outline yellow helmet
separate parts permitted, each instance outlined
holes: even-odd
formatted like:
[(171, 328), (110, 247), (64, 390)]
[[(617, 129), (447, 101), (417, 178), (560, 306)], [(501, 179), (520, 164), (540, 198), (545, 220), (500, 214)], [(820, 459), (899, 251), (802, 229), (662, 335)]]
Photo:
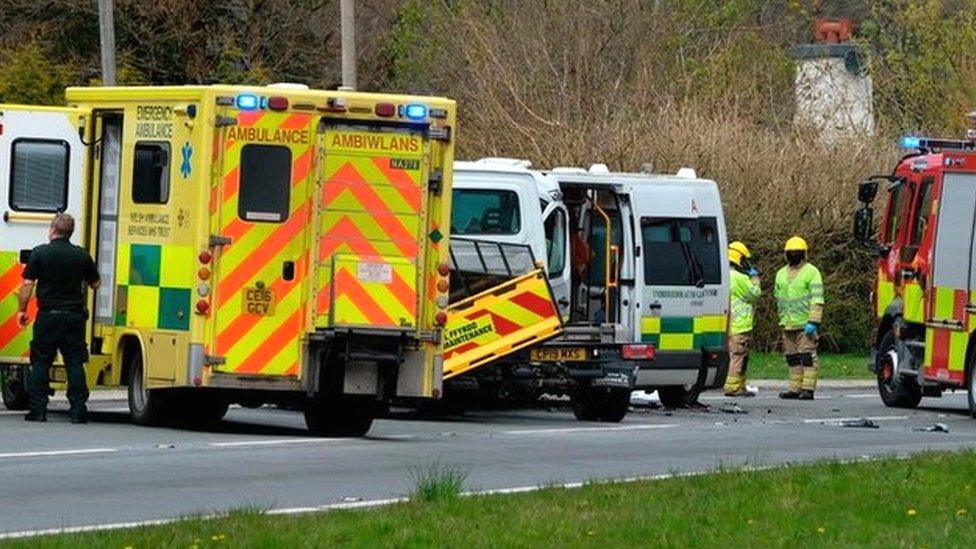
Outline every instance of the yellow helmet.
[(784, 252), (795, 251), (808, 251), (808, 245), (806, 241), (802, 238), (798, 236), (793, 236), (786, 241), (784, 248)]
[(728, 245), (728, 251), (729, 261), (733, 264), (742, 267), (742, 259), (750, 259), (752, 256), (747, 246), (742, 241), (734, 241)]

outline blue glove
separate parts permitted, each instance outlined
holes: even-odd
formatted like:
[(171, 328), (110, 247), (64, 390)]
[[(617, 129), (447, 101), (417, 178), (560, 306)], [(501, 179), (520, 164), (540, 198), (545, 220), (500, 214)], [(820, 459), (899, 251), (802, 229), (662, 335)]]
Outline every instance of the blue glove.
[(746, 274), (751, 277), (758, 277), (760, 273), (758, 269), (754, 267), (753, 267), (748, 270), (747, 270)]
[(808, 322), (805, 327), (805, 334), (808, 336), (814, 336), (817, 332), (819, 327), (817, 323), (813, 322)]

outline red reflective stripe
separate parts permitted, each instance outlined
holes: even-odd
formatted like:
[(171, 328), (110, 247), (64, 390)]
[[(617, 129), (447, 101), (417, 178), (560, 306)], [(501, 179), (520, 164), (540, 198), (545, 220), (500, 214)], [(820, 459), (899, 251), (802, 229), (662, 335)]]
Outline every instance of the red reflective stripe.
[(389, 167), (389, 158), (373, 158), (374, 165), (383, 173), (386, 178), (400, 194), (411, 207), (414, 212), (420, 212), (422, 195), (420, 186), (403, 170), (393, 169)]
[(400, 303), (412, 316), (416, 315), (417, 306), (416, 299), (416, 291), (402, 277), (396, 270), (393, 270), (391, 283), (388, 287)]
[(366, 292), (355, 278), (344, 269), (340, 269), (336, 274), (334, 283), (336, 290), (336, 297), (343, 295), (348, 296), (356, 308), (372, 323), (378, 325), (395, 325), (393, 319), (389, 317), (380, 305), (375, 301), (371, 295)]
[(12, 293), (16, 291), (21, 284), (23, 279), (22, 278), (23, 267), (21, 264), (17, 263), (8, 268), (0, 277), (0, 300), (2, 300)]
[[(250, 314), (241, 314), (218, 335), (216, 345), (219, 354), (223, 355), (254, 328), (258, 323), (266, 317)], [(307, 253), (296, 262), (295, 271), (296, 275), (294, 281), (286, 281), (280, 277), (271, 284), (270, 288), (275, 294), (278, 301), (285, 299), (294, 288), (300, 287), (306, 271)]]
[(285, 223), (280, 226), (254, 250), (246, 258), (241, 261), (235, 269), (223, 277), (218, 286), (221, 305), (240, 290), (246, 283), (262, 269), (296, 237), (306, 225), (309, 204), (307, 201), (297, 209)]
[(457, 347), (449, 350), (445, 352), (443, 358), (448, 359), (457, 354), (461, 354), (480, 346), (476, 343), (472, 342), (468, 342)]
[(316, 297), (316, 314), (319, 316), (323, 315), (329, 308), (329, 304), (331, 285), (332, 284), (326, 283), (319, 291)]
[(237, 118), (238, 125), (246, 127), (256, 125), (265, 114), (259, 111), (243, 111), (238, 113)]
[(223, 198), (225, 204), (236, 196), (239, 189), (240, 175), (240, 166), (235, 166), (232, 170), (225, 175), (223, 179)]
[(366, 211), (375, 214), (374, 220), (376, 224), (398, 248), (404, 256), (411, 258), (416, 257), (418, 250), (418, 244), (416, 240), (369, 185), (367, 181), (360, 175), (351, 162), (347, 162), (343, 167), (338, 170), (330, 181), (341, 180), (363, 183), (363, 185), (347, 185), (346, 187), (357, 199)]
[(934, 329), (932, 357), (932, 366), (936, 369), (944, 369), (948, 367), (948, 362), (950, 339), (950, 334), (948, 330), (944, 329)]
[(953, 319), (963, 320), (967, 319), (966, 308), (969, 302), (967, 290), (954, 290), (954, 304)]
[(261, 345), (236, 368), (234, 368), (234, 372), (243, 373), (258, 373), (280, 352), (289, 344), (297, 339), (301, 326), (302, 310), (299, 308), (294, 312), (273, 332), (265, 339)]
[(293, 161), (292, 168), (292, 186), (296, 185), (304, 180), (310, 171), (313, 155), (313, 149), (309, 148), (296, 159)]
[(551, 316), (555, 312), (552, 302), (531, 292), (524, 292), (511, 298), (511, 301), (541, 317)]
[(302, 114), (292, 114), (279, 125), (279, 128), (286, 129), (301, 129), (309, 125), (310, 121), (310, 115)]
[(345, 243), (353, 252), (359, 255), (371, 255), (376, 256), (380, 255), (374, 246), (362, 233), (359, 229), (348, 217), (344, 217), (330, 228), (320, 241), (320, 258), (324, 260), (331, 257), (335, 250)]

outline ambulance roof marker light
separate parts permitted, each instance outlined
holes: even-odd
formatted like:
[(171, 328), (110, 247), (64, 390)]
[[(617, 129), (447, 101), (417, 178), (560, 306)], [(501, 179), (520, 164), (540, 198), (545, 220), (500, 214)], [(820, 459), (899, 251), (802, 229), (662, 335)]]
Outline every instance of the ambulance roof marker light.
[(403, 111), (405, 117), (412, 121), (419, 122), (425, 121), (428, 116), (428, 109), (427, 105), (419, 103), (410, 103), (405, 106)]
[(289, 103), (287, 97), (279, 96), (273, 96), (268, 98), (268, 107), (270, 110), (281, 111), (288, 109)]
[(239, 110), (256, 110), (259, 106), (259, 99), (256, 95), (248, 93), (242, 93), (237, 96), (235, 101), (236, 105)]
[(374, 108), (374, 112), (377, 116), (384, 117), (391, 117), (396, 115), (397, 111), (396, 105), (392, 103), (377, 103)]

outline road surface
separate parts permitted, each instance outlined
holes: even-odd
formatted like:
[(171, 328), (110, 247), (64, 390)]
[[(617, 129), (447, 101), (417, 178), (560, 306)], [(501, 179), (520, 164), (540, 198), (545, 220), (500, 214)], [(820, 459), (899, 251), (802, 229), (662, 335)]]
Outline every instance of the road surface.
[[(322, 439), (307, 436), (300, 413), (270, 408), (255, 410), (233, 408), (219, 427), (206, 432), (130, 425), (123, 400), (93, 403), (92, 424), (69, 425), (64, 403), (53, 403), (49, 424), (25, 423), (21, 413), (0, 411), (0, 533), (158, 519), (248, 507), (270, 509), (306, 507), (405, 496), (412, 491), (418, 471), (437, 463), (467, 472), (466, 490), (483, 490), (712, 469), (745, 464), (767, 465), (827, 458), (898, 455), (921, 451), (976, 447), (976, 421), (965, 416), (965, 395), (961, 393), (924, 401), (918, 410), (885, 409), (874, 392), (861, 389), (822, 390), (814, 402), (781, 401), (768, 391), (753, 399), (735, 401), (744, 413), (728, 413), (730, 400), (717, 395), (705, 397), (709, 410), (639, 410), (619, 424), (579, 423), (564, 409), (479, 412), (453, 419), (421, 420), (408, 411), (377, 421), (366, 439)], [(879, 428), (844, 427), (845, 420), (869, 417)], [(946, 424), (949, 433), (920, 431), (937, 423)]]

